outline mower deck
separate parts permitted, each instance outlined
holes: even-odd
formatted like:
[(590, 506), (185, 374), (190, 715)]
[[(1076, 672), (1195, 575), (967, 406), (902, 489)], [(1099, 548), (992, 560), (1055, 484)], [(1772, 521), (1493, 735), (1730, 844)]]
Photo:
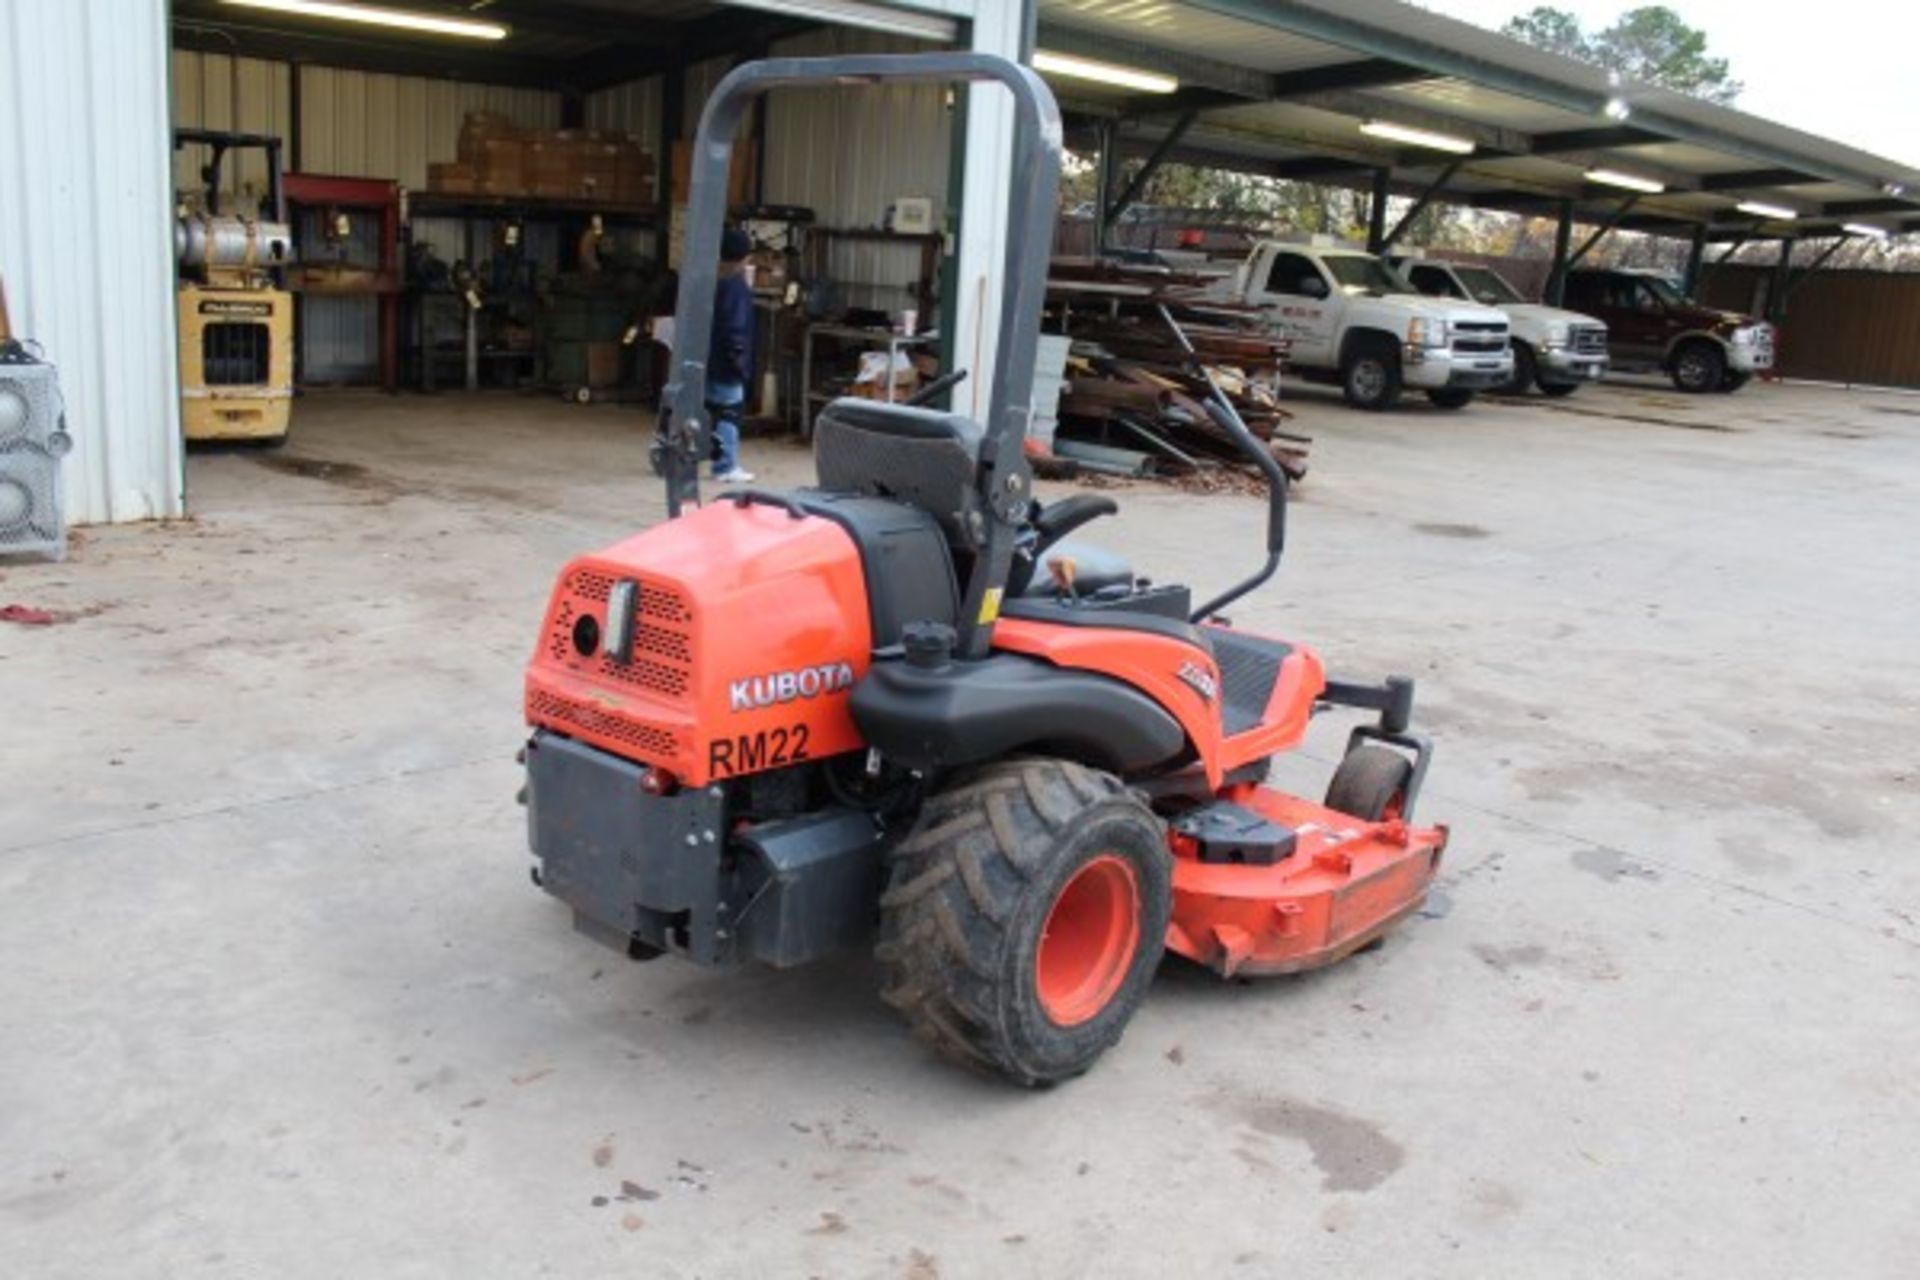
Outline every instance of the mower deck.
[(1171, 838), (1175, 851), (1173, 915), (1167, 948), (1228, 976), (1297, 973), (1329, 965), (1375, 940), (1423, 904), (1448, 839), (1446, 827), (1414, 827), (1397, 818), (1370, 824), (1303, 799), (1263, 787), (1240, 789), (1233, 802), (1294, 833), (1293, 851), (1270, 864), (1203, 861), (1197, 842), (1176, 833)]

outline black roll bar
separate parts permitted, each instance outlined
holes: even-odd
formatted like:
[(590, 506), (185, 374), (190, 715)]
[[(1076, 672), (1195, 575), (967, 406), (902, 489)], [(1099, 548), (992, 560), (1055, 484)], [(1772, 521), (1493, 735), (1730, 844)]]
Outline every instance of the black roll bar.
[(890, 83), (1000, 83), (1012, 93), (1016, 108), (1008, 236), (995, 363), (977, 481), (987, 516), (963, 604), (958, 656), (984, 657), (1031, 490), (1031, 474), (1023, 452), (1030, 419), (1039, 320), (1051, 251), (1063, 133), (1059, 110), (1050, 90), (1033, 70), (992, 54), (948, 53), (767, 59), (741, 65), (720, 81), (704, 108), (693, 146), (687, 226), (676, 311), (674, 371), (663, 394), (660, 430), (669, 514), (677, 517), (684, 503), (699, 502), (698, 471), (711, 439), (705, 400), (708, 355), (733, 139), (753, 98), (775, 89)]

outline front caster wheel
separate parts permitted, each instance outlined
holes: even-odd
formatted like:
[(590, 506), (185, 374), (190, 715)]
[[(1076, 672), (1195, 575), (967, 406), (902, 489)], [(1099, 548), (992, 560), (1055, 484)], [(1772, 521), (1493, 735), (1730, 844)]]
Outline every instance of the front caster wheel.
[(917, 1036), (947, 1058), (1030, 1087), (1046, 1086), (1082, 1073), (1120, 1037), (1142, 999), (1161, 958), (1171, 909), (1171, 865), (1163, 829), (1151, 812), (1112, 776), (1064, 760), (1030, 759), (991, 766), (961, 779), (927, 800), (913, 832), (893, 851), (876, 954), (887, 972), (883, 998), (904, 1015)]
[(1342, 759), (1330, 783), (1325, 802), (1326, 807), (1371, 823), (1405, 817), (1408, 791), (1412, 778), (1412, 765), (1403, 755), (1380, 746), (1364, 745), (1353, 749)]

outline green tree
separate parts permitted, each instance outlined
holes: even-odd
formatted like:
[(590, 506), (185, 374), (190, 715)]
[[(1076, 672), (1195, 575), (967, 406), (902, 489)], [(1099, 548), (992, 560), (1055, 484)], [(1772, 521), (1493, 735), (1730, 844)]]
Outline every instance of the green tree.
[(1593, 60), (1591, 47), (1576, 16), (1568, 12), (1548, 6), (1538, 6), (1529, 12), (1510, 19), (1502, 29), (1502, 33), (1550, 52), (1584, 60)]
[(1707, 34), (1689, 25), (1675, 10), (1664, 5), (1648, 5), (1625, 12), (1613, 24), (1589, 36), (1574, 14), (1549, 6), (1540, 6), (1507, 22), (1502, 33), (1538, 47), (1593, 63), (1617, 72), (1626, 79), (1657, 85), (1723, 105), (1735, 101), (1744, 86), (1732, 77), (1727, 59), (1709, 56)]

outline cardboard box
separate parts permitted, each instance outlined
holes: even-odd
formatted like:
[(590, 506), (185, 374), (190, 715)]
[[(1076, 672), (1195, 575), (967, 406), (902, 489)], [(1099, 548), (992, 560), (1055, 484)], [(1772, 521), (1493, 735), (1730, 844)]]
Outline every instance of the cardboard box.
[(478, 167), (482, 162), (482, 156), (487, 140), (510, 140), (519, 137), (519, 129), (505, 116), (493, 112), (475, 111), (467, 114), (463, 122), (458, 139), (458, 160)]
[(429, 191), (452, 194), (473, 194), (476, 190), (476, 175), (473, 165), (463, 162), (429, 163), (427, 187)]
[(637, 172), (630, 170), (622, 170), (616, 176), (610, 197), (612, 202), (625, 205), (645, 205), (654, 204), (656, 197), (654, 178), (652, 172)]
[(517, 190), (526, 183), (528, 145), (519, 138), (488, 138), (480, 145), (478, 161), (474, 165), (476, 181)]

